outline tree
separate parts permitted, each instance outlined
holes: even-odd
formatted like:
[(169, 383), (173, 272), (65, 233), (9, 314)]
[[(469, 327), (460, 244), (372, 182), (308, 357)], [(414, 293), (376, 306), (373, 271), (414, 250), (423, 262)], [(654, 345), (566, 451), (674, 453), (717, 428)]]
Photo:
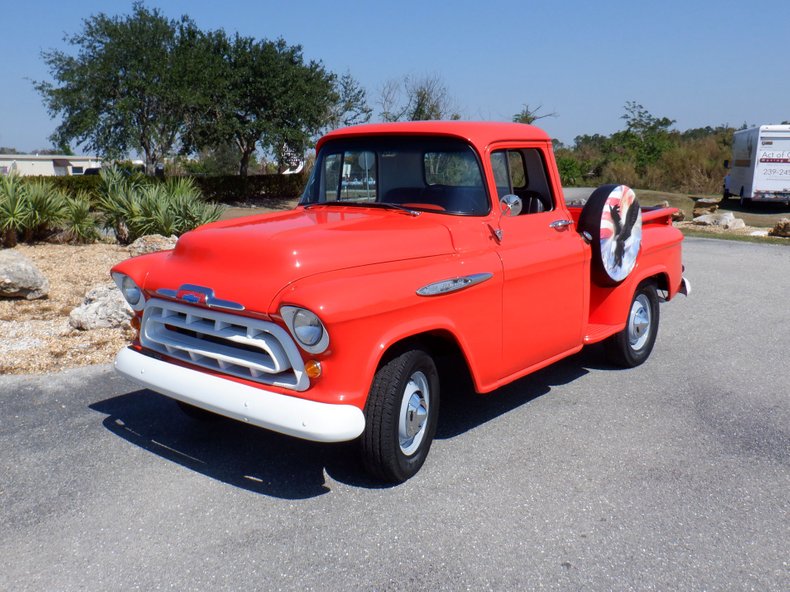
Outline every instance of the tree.
[(372, 110), (367, 103), (366, 91), (352, 76), (349, 71), (341, 76), (335, 78), (333, 89), (336, 99), (330, 110), (326, 127), (327, 131), (335, 128), (367, 123), (372, 115)]
[(250, 159), (258, 147), (283, 159), (288, 152), (303, 152), (310, 140), (329, 120), (332, 108), (337, 105), (338, 96), (334, 91), (335, 76), (325, 70), (321, 62), (305, 62), (301, 46), (289, 46), (283, 39), (258, 41), (250, 37), (235, 36), (230, 38), (221, 30), (204, 37), (205, 49), (199, 53), (210, 55), (208, 59), (212, 70), (217, 69), (214, 82), (206, 96), (205, 108), (191, 110), (185, 139), (187, 148), (194, 149), (231, 143), (235, 144), (239, 152), (239, 175), (247, 176)]
[(418, 78), (411, 76), (406, 76), (399, 80), (395, 79), (387, 81), (380, 91), (379, 104), (381, 108), (380, 116), (385, 122), (454, 119), (461, 119), (456, 110), (446, 85), (438, 75), (434, 74)]
[(62, 122), (50, 138), (57, 146), (74, 141), (108, 157), (119, 158), (133, 149), (143, 154), (149, 173), (173, 151), (195, 95), (196, 80), (201, 79), (201, 60), (193, 53), (201, 34), (193, 22), (185, 15), (179, 20), (167, 20), (158, 9), (150, 10), (136, 1), (129, 16), (111, 18), (101, 12), (85, 20), (82, 32), (65, 38), (76, 50), (76, 56), (55, 50), (43, 52), (42, 56), (55, 82), (36, 82), (35, 87), (42, 96), (51, 116), (62, 116)]
[(669, 129), (676, 121), (663, 117), (656, 117), (651, 114), (640, 104), (634, 101), (628, 101), (625, 105), (625, 113), (621, 118), (626, 121), (626, 129), (611, 136), (613, 145), (622, 146), (627, 155), (633, 162), (637, 171), (641, 175), (645, 173), (647, 166), (655, 163), (672, 145), (672, 140)]
[(513, 116), (513, 122), (532, 125), (537, 120), (549, 117), (555, 117), (558, 115), (554, 112), (542, 114), (539, 113), (543, 106), (539, 105), (533, 109), (530, 108), (529, 104), (524, 104), (521, 111)]

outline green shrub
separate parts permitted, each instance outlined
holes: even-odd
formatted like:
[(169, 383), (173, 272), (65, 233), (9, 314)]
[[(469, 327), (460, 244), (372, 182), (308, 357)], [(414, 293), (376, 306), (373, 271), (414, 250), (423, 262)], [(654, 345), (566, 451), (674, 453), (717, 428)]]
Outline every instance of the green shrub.
[(92, 202), (98, 196), (101, 185), (101, 178), (97, 175), (86, 175), (84, 176), (60, 176), (46, 177), (47, 181), (55, 188), (61, 191), (68, 196), (74, 197), (81, 193), (88, 195)]
[(30, 216), (24, 238), (27, 243), (38, 239), (45, 238), (51, 229), (58, 226), (64, 218), (66, 196), (62, 191), (57, 189), (47, 180), (42, 177), (26, 183), (26, 194), (30, 209)]
[(20, 235), (30, 230), (33, 217), (25, 185), (17, 174), (0, 177), (0, 234), (4, 248), (16, 246)]
[(123, 244), (127, 244), (146, 234), (179, 235), (200, 225), (217, 220), (222, 213), (222, 206), (205, 202), (196, 184), (189, 178), (171, 178), (164, 182), (149, 183), (139, 178), (127, 176), (118, 169), (112, 168), (101, 172), (103, 186), (99, 192), (98, 207), (102, 215), (103, 225), (114, 231), (118, 241)]
[(87, 192), (82, 191), (72, 198), (66, 198), (65, 201), (63, 222), (65, 231), (69, 234), (72, 241), (80, 243), (92, 243), (99, 239), (99, 228), (95, 217), (91, 210), (91, 201)]
[(203, 176), (191, 177), (206, 199), (225, 203), (239, 201), (264, 200), (268, 198), (292, 198), (300, 196), (306, 182), (306, 176), (302, 174), (286, 175), (272, 174), (274, 175), (257, 175), (242, 177), (234, 175), (216, 176)]

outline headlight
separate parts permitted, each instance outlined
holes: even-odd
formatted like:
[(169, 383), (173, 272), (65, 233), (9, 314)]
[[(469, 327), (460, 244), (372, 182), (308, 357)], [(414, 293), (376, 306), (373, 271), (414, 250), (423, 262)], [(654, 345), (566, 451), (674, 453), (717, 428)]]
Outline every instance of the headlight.
[(298, 340), (303, 344), (311, 347), (316, 345), (320, 340), (324, 333), (324, 329), (320, 321), (316, 315), (306, 310), (298, 310), (294, 316), (293, 320), (294, 332)]
[(132, 279), (131, 277), (118, 273), (114, 273), (113, 278), (124, 298), (134, 310), (141, 310), (145, 303), (143, 296), (142, 291)]
[(329, 336), (323, 324), (316, 314), (306, 309), (290, 306), (283, 306), (280, 311), (291, 333), (302, 348), (311, 353), (321, 353), (327, 349), (329, 342)]

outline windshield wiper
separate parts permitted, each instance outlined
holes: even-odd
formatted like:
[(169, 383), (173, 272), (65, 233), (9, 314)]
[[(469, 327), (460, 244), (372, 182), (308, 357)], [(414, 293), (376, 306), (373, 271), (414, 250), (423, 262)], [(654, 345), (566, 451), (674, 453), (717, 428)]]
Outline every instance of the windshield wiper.
[(419, 216), (421, 212), (401, 205), (385, 202), (360, 202), (352, 201), (330, 200), (332, 201), (317, 202), (306, 204), (304, 209), (308, 209), (315, 206), (327, 206), (331, 205), (336, 206), (344, 206), (370, 208), (390, 209), (407, 213), (412, 216)]

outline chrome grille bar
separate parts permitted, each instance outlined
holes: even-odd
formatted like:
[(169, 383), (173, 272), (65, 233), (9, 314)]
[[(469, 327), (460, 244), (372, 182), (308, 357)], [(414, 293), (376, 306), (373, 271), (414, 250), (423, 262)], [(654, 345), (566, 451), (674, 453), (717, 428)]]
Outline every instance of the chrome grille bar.
[(153, 298), (146, 303), (140, 334), (141, 344), (148, 349), (209, 369), (264, 384), (284, 387), (300, 391), (305, 390), (309, 385), (300, 354), (289, 334), (280, 326), (270, 322)]

